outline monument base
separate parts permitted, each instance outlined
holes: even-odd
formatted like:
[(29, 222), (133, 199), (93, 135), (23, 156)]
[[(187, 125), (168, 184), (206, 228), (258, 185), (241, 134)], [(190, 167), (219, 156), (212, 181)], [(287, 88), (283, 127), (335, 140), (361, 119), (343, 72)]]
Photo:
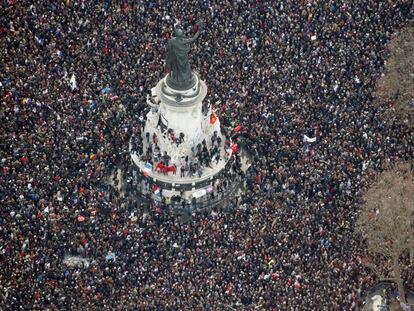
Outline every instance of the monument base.
[(142, 192), (151, 195), (155, 200), (163, 198), (167, 199), (179, 196), (184, 197), (188, 200), (202, 200), (207, 201), (218, 196), (213, 194), (224, 189), (221, 183), (225, 180), (236, 181), (231, 176), (232, 166), (231, 159), (233, 152), (230, 140), (221, 133), (219, 119), (215, 116), (211, 118), (212, 113), (208, 105), (202, 105), (207, 93), (207, 85), (194, 74), (194, 87), (184, 90), (173, 89), (169, 84), (168, 75), (161, 80), (153, 90), (153, 103), (148, 102), (152, 108), (147, 114), (146, 122), (141, 135), (143, 154), (131, 153), (131, 157), (133, 162), (139, 170), (139, 176), (143, 176)]

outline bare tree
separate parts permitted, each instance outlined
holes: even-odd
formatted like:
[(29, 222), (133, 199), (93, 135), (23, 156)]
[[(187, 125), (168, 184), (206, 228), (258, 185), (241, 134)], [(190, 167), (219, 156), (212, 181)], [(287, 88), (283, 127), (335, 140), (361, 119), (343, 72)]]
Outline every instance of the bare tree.
[(374, 95), (377, 101), (390, 103), (390, 108), (388, 112), (391, 116), (395, 116), (408, 126), (414, 127), (414, 21), (411, 21), (408, 25), (394, 34), (388, 46), (389, 56), (385, 64), (384, 72), (377, 83)]
[(379, 174), (372, 185), (367, 191), (363, 197), (364, 201), (357, 223), (357, 230), (361, 233), (367, 244), (368, 256), (366, 264), (382, 279), (386, 278), (396, 283), (398, 287), (402, 301), (405, 302), (405, 292), (401, 275), (402, 268), (400, 258), (414, 250), (414, 175), (409, 163), (399, 163)]

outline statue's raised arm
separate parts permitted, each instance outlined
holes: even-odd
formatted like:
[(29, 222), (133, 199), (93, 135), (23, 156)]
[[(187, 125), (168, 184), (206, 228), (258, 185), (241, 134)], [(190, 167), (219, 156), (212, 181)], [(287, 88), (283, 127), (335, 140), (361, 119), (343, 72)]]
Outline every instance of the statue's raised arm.
[(198, 29), (196, 33), (192, 38), (186, 39), (187, 43), (191, 43), (190, 44), (194, 42), (200, 35), (203, 30), (204, 25), (202, 21), (203, 20), (198, 20), (197, 25), (198, 25)]
[(191, 38), (185, 38), (181, 29), (177, 27), (174, 30), (174, 37), (169, 40), (167, 50), (166, 65), (166, 69), (170, 71), (167, 80), (167, 84), (174, 89), (181, 90), (186, 90), (192, 88), (194, 85), (196, 80), (191, 70), (188, 54), (191, 47), (190, 45), (200, 36), (204, 26), (201, 20), (197, 21), (198, 29), (197, 33)]

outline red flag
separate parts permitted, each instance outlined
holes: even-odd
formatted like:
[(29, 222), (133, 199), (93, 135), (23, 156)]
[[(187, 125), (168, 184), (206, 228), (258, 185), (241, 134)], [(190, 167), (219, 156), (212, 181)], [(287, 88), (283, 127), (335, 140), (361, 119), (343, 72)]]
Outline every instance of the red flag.
[(236, 153), (238, 151), (238, 147), (236, 143), (233, 143), (230, 148), (231, 148), (232, 151)]
[(216, 122), (217, 118), (215, 114), (213, 112), (210, 117), (210, 124), (212, 125)]
[(164, 166), (160, 161), (157, 165), (155, 170), (158, 171), (163, 171), (164, 167)]
[(155, 195), (159, 195), (160, 193), (160, 187), (158, 187), (155, 183), (152, 188), (152, 190)]
[(233, 130), (235, 132), (239, 132), (241, 129), (241, 125), (237, 125)]

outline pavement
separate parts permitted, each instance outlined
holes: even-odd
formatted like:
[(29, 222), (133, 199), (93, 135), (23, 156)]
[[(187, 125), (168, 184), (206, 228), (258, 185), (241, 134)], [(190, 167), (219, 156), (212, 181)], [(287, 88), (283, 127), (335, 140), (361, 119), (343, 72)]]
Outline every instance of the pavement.
[(387, 289), (391, 287), (391, 283), (387, 282), (381, 282), (373, 287), (368, 293), (365, 302), (364, 307), (363, 305), (362, 311), (384, 311), (388, 310), (391, 311), (395, 310), (414, 311), (414, 292), (407, 290), (406, 294), (407, 294), (407, 304), (400, 303), (401, 307), (399, 309), (398, 303), (394, 304), (384, 298)]

